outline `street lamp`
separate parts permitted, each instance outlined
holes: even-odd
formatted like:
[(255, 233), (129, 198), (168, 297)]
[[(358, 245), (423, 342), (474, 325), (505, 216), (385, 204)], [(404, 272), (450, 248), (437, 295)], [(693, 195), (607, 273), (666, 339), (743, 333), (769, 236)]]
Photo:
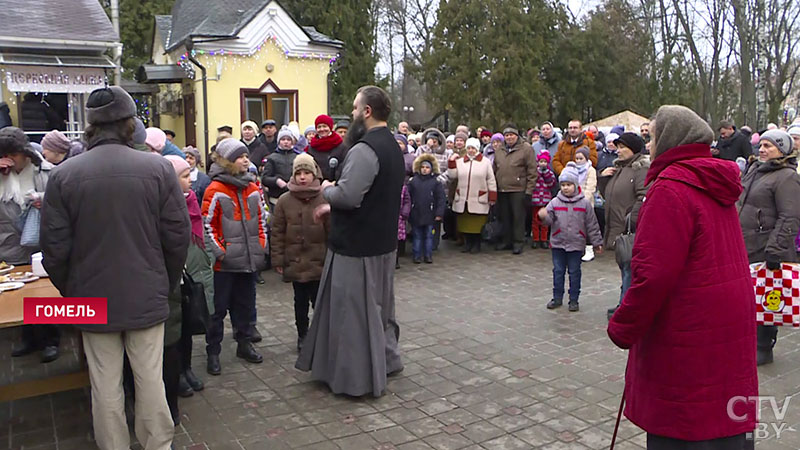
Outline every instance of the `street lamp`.
[(405, 120), (408, 121), (409, 119), (410, 114), (413, 113), (414, 109), (414, 107), (412, 106), (403, 106), (403, 110), (405, 114)]

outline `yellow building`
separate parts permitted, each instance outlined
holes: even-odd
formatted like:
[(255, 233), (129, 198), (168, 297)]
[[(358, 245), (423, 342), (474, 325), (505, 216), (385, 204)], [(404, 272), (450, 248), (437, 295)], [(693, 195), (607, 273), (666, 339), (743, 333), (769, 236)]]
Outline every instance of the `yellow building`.
[[(240, 123), (250, 119), (260, 125), (266, 119), (274, 119), (279, 126), (297, 121), (301, 131), (313, 124), (316, 116), (328, 112), (328, 75), (343, 44), (318, 32), (312, 27), (300, 27), (276, 0), (249, 0), (251, 7), (232, 11), (227, 3), (205, 0), (177, 0), (170, 16), (157, 16), (155, 22), (152, 62), (141, 67), (137, 77), (140, 82), (162, 84), (153, 107), (158, 127), (176, 131), (176, 145), (192, 144), (203, 151), (215, 143), (218, 127), (227, 125), (233, 128), (235, 137), (240, 138)], [(204, 99), (201, 66), (206, 69), (207, 99)], [(208, 106), (208, 123), (204, 124), (204, 105)], [(205, 142), (206, 129), (210, 143)], [(241, 0), (237, 5), (249, 3)]]

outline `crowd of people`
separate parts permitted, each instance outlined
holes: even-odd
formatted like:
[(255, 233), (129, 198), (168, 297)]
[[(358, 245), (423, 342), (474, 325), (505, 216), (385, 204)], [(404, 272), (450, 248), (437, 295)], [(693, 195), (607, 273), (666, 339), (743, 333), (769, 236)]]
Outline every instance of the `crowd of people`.
[[(687, 108), (666, 105), (636, 131), (618, 125), (605, 131), (570, 120), (564, 132), (549, 121), (522, 132), (511, 123), (496, 132), (459, 125), (452, 135), (430, 127), (416, 134), (405, 121), (390, 132), (391, 101), (381, 88), (363, 87), (353, 100), (353, 123), (337, 123), (323, 113), (301, 134), (296, 122), (279, 128), (274, 120), (241, 123), (241, 139), (234, 139), (232, 126), (221, 126), (209, 162), (191, 145), (180, 150), (173, 142), (176, 133), (142, 125), (130, 96), (117, 86), (93, 91), (87, 102), (88, 127), (81, 142), (70, 141), (58, 130), (45, 134), (38, 149), (21, 130), (10, 125), (0, 131), (0, 259), (12, 264), (29, 264), (32, 253), (40, 247), (50, 279), (65, 297), (108, 297), (108, 324), (80, 326), (90, 372), (96, 440), (102, 449), (127, 448), (128, 438), (123, 405), (124, 391), (136, 392), (136, 434), (145, 449), (169, 449), (174, 425), (180, 421), (177, 398), (205, 388), (191, 367), (193, 320), (186, 305), (187, 287), (199, 284), (209, 316), (203, 317), (208, 375), (221, 375), (225, 316), (230, 315), (237, 357), (253, 365), (264, 361), (255, 344), (262, 339), (257, 327), (256, 286), (265, 282), (260, 272), (271, 268), (293, 286), (299, 369), (328, 384), (334, 393), (381, 396), (388, 378), (404, 370), (398, 347), (399, 327), (395, 318), (393, 277), (410, 242), (412, 264), (431, 264), (441, 240), (452, 240), (466, 253), (480, 253), (486, 244), (518, 256), (526, 246), (550, 252), (553, 264), (551, 309), (560, 308), (567, 294), (569, 312), (580, 311), (581, 265), (606, 250), (617, 251), (621, 236), (636, 234), (635, 252), (620, 261), (621, 288), (618, 304), (608, 310), (609, 336), (618, 347), (631, 349), (626, 387), (628, 417), (646, 430), (653, 447), (675, 440), (741, 439), (754, 423), (728, 424), (720, 414), (720, 395), (705, 397), (692, 380), (665, 368), (690, 362), (695, 367), (726, 366), (725, 374), (709, 375), (708, 384), (746, 396), (757, 392), (755, 366), (771, 362), (778, 328), (752, 325), (755, 317), (749, 264), (763, 262), (771, 271), (798, 260), (800, 217), (800, 124), (757, 132), (721, 121), (717, 138), (708, 124)], [(12, 357), (40, 351), (42, 363), (58, 358), (58, 326), (25, 326)], [(39, 242), (23, 244), (24, 218), (34, 210), (41, 215)], [(709, 323), (691, 320), (700, 290), (717, 317)], [(704, 425), (683, 429), (670, 421), (689, 405), (702, 404), (685, 420)], [(678, 405), (661, 395), (659, 389), (677, 385), (687, 403)]]

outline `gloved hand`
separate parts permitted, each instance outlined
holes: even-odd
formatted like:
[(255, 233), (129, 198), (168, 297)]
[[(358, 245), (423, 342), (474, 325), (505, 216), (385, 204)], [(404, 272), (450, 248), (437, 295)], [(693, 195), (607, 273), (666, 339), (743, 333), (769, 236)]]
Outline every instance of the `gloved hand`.
[(768, 255), (766, 259), (766, 266), (768, 270), (773, 270), (773, 271), (782, 269), (781, 268), (781, 263), (779, 259), (770, 255)]

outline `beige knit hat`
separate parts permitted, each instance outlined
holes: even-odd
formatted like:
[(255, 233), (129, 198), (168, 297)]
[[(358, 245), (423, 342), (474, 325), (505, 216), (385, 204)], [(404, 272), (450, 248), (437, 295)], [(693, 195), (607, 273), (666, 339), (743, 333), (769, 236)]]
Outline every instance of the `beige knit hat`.
[(302, 153), (297, 155), (293, 163), (293, 174), (295, 174), (300, 170), (305, 170), (314, 174), (316, 178), (321, 179), (322, 177), (321, 169), (320, 168), (312, 156), (306, 153)]

